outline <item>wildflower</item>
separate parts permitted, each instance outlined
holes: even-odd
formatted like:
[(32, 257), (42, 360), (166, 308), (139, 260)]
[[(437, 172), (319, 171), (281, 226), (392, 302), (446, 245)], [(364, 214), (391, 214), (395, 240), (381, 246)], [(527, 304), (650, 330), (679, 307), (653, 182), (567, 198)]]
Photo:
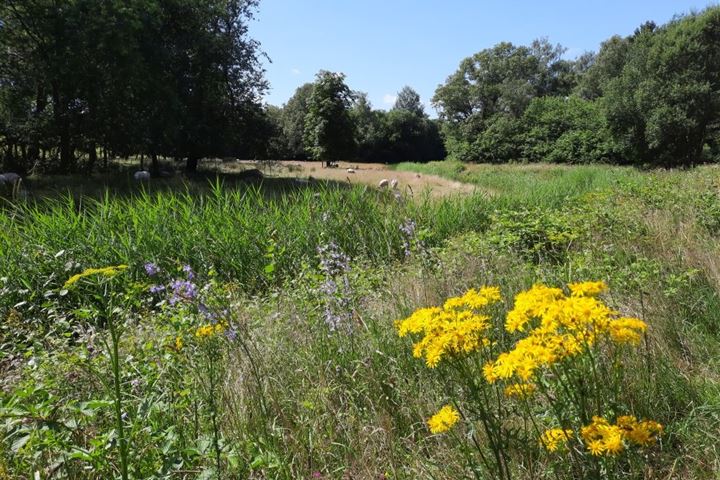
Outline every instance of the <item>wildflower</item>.
[(478, 291), (474, 289), (471, 289), (462, 296), (448, 299), (445, 303), (443, 308), (446, 310), (453, 310), (465, 308), (467, 309), (478, 310), (490, 304), (501, 300), (500, 292), (498, 287), (483, 287)]
[(152, 285), (149, 290), (150, 292), (151, 293), (156, 294), (165, 291), (166, 287), (163, 285)]
[(612, 339), (617, 343), (628, 343), (637, 345), (640, 342), (641, 336), (647, 329), (647, 324), (641, 320), (634, 318), (619, 318), (609, 322), (609, 333)]
[(110, 278), (122, 272), (129, 267), (126, 265), (118, 265), (116, 266), (111, 266), (100, 268), (89, 268), (85, 270), (81, 273), (74, 275), (67, 280), (64, 285), (64, 288), (67, 288), (78, 282), (80, 279), (91, 276), (98, 275)]
[(416, 234), (416, 230), (417, 224), (411, 219), (406, 219), (404, 223), (400, 225), (399, 229), (403, 235), (403, 248), (405, 256), (408, 257), (411, 255), (411, 249), (412, 243), (415, 238)]
[(582, 428), (581, 434), (587, 448), (592, 455), (615, 455), (625, 450), (625, 441), (643, 446), (651, 445), (655, 440), (656, 436), (661, 433), (662, 427), (659, 423), (652, 421), (638, 422), (634, 416), (620, 416), (614, 426), (603, 418), (595, 416), (591, 424)]
[(506, 329), (508, 332), (523, 331), (526, 324), (534, 317), (538, 317), (545, 313), (551, 304), (557, 299), (563, 296), (562, 290), (555, 288), (550, 288), (540, 284), (533, 286), (530, 290), (518, 294), (515, 299), (515, 306), (513, 310), (507, 314)]
[(151, 262), (148, 262), (144, 264), (144, 268), (147, 275), (152, 277), (153, 276), (157, 275), (160, 271), (159, 267), (155, 264)]
[(195, 274), (191, 266), (189, 265), (184, 265), (182, 268), (183, 272), (186, 274), (186, 278), (189, 280), (193, 280), (195, 278)]
[(177, 352), (181, 351), (183, 347), (183, 342), (181, 337), (179, 336), (177, 336), (175, 340), (175, 345), (174, 343), (175, 349)]
[(430, 431), (434, 434), (443, 433), (447, 431), (455, 425), (459, 419), (459, 413), (453, 406), (447, 405), (434, 415), (427, 421)]
[(170, 299), (170, 304), (174, 305), (182, 300), (190, 300), (194, 299), (197, 295), (197, 286), (189, 280), (185, 281), (176, 279), (170, 285), (173, 295)]
[(569, 440), (573, 436), (573, 431), (568, 429), (555, 428), (547, 430), (541, 435), (540, 442), (549, 452), (555, 452)]
[(572, 293), (572, 296), (595, 296), (601, 293), (607, 289), (607, 285), (601, 281), (590, 281), (586, 282), (573, 283), (567, 285)]
[(348, 330), (351, 326), (352, 314), (351, 300), (353, 293), (348, 276), (350, 269), (350, 259), (333, 241), (324, 246), (318, 246), (317, 250), (320, 261), (319, 268), (325, 278), (318, 291), (323, 294), (325, 301), (323, 316), (326, 324), (332, 332), (344, 328)]
[(654, 444), (658, 435), (662, 433), (663, 428), (661, 424), (651, 420), (637, 421), (636, 417), (632, 416), (622, 416), (617, 419), (616, 423), (622, 430), (624, 438), (630, 442), (640, 446), (648, 446)]
[(219, 334), (225, 331), (227, 327), (227, 323), (223, 322), (216, 323), (211, 323), (200, 326), (196, 331), (195, 334), (196, 337), (201, 339), (210, 337), (216, 334)]
[(198, 311), (209, 321), (213, 321), (217, 320), (218, 314), (212, 311), (202, 302), (198, 304)]
[(518, 383), (509, 385), (504, 389), (504, 393), (506, 397), (526, 398), (534, 393), (537, 388), (535, 384), (529, 383)]
[(594, 296), (606, 288), (604, 282), (585, 282), (568, 285), (572, 294), (567, 296), (559, 289), (538, 284), (516, 296), (514, 309), (507, 313), (505, 327), (508, 332), (527, 332), (526, 337), (519, 340), (512, 350), (500, 354), (495, 361), (487, 363), (483, 369), (484, 378), (490, 383), (515, 376), (527, 383), (538, 370), (582, 353), (602, 338), (608, 338), (616, 343), (638, 343), (647, 326), (642, 320), (631, 318), (614, 318), (617, 314)]
[(403, 337), (410, 333), (421, 333), (425, 336), (413, 346), (413, 355), (417, 358), (425, 357), (427, 367), (434, 368), (443, 357), (461, 354), (466, 354), (484, 347), (487, 347), (490, 343), (485, 334), (490, 328), (490, 317), (478, 312), (484, 307), (499, 300), (500, 296), (498, 288), (492, 287), (484, 287), (479, 290), (471, 290), (462, 296), (448, 299), (442, 308), (438, 307), (420, 308), (409, 317), (395, 323), (399, 336)]

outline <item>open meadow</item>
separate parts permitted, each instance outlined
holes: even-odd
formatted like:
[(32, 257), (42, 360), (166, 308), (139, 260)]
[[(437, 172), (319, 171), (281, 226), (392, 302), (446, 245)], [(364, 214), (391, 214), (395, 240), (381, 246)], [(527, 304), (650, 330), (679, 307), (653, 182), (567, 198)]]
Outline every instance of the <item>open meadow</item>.
[[(59, 189), (2, 206), (0, 223), (0, 479), (216, 478), (345, 479), (450, 479), (469, 478), (718, 479), (720, 457), (720, 167), (645, 171), (627, 167), (463, 164), (449, 161), (380, 167), (368, 177), (342, 169), (302, 171), (286, 166), (267, 167), (262, 182), (234, 182), (208, 174), (192, 186), (175, 179), (72, 196)], [(439, 195), (406, 185), (424, 179), (447, 189)], [(376, 188), (376, 176), (402, 179), (396, 191)]]

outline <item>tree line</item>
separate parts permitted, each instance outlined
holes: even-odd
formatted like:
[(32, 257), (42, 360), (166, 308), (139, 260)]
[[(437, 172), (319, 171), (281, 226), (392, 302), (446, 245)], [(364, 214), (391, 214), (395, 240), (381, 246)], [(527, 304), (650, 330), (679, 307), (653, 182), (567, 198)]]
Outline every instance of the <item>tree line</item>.
[(720, 159), (720, 6), (677, 17), (661, 27), (648, 21), (627, 37), (615, 36), (602, 43), (598, 53), (588, 52), (572, 60), (564, 59), (565, 49), (542, 38), (525, 47), (503, 42), (464, 59), (431, 98), (439, 118), (430, 119), (416, 91), (404, 86), (390, 111), (373, 109), (365, 93), (351, 90), (341, 73), (320, 71), (313, 82), (300, 86), (282, 108), (261, 103), (268, 86), (261, 64), (261, 46), (248, 36), (248, 24), (256, 12), (259, 0), (5, 0), (0, 7), (0, 153), (5, 171), (90, 172), (109, 157), (148, 156), (157, 171), (157, 156), (181, 159), (191, 172), (202, 158), (213, 157), (374, 161), (378, 162), (425, 161), (449, 157), (463, 161), (493, 162), (544, 161), (563, 163), (605, 162), (657, 166), (684, 166)]
[(449, 155), (464, 161), (500, 162), (517, 161), (544, 161), (570, 163), (607, 162), (655, 166), (684, 166), (720, 159), (720, 7), (711, 7), (701, 12), (677, 17), (662, 27), (648, 21), (627, 37), (615, 36), (602, 43), (599, 53), (586, 53), (571, 61), (562, 58), (563, 48), (540, 39), (528, 47), (502, 43), (463, 60), (459, 68), (435, 93), (433, 101), (439, 113)]

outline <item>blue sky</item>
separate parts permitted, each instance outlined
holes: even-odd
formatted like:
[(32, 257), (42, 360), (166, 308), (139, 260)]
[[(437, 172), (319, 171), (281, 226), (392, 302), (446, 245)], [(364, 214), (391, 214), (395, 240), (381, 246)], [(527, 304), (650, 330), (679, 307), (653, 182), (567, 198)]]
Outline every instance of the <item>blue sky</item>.
[(544, 37), (567, 48), (566, 57), (572, 58), (586, 50), (597, 51), (601, 42), (614, 34), (627, 35), (647, 19), (663, 24), (676, 14), (700, 9), (715, 3), (708, 0), (532, 0), (284, 0), (261, 0), (259, 10), (250, 28), (250, 36), (259, 41), (272, 62), (264, 62), (271, 89), (264, 99), (267, 103), (280, 106), (288, 100), (298, 86), (313, 80), (320, 69), (343, 72), (351, 89), (367, 92), (374, 108), (391, 108), (396, 92), (406, 85), (413, 87), (427, 104), (438, 86), (456, 69), (462, 59), (501, 41), (510, 41), (516, 44), (528, 44), (535, 38)]

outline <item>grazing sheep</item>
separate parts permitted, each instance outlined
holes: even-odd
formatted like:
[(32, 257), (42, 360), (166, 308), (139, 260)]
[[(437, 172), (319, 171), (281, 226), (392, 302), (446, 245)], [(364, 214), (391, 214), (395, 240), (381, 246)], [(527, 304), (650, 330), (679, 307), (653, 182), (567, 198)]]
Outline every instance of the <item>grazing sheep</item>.
[(151, 175), (149, 171), (143, 170), (139, 171), (136, 171), (133, 175), (134, 180), (138, 182), (144, 181), (148, 181), (151, 179)]
[(395, 178), (390, 181), (390, 186), (393, 190), (397, 189), (398, 183), (399, 183), (397, 179)]
[(351, 168), (348, 168), (347, 171), (347, 173), (355, 173), (355, 169)]
[(378, 183), (379, 188), (387, 188), (389, 184), (389, 180), (384, 178), (380, 180), (379, 185)]

